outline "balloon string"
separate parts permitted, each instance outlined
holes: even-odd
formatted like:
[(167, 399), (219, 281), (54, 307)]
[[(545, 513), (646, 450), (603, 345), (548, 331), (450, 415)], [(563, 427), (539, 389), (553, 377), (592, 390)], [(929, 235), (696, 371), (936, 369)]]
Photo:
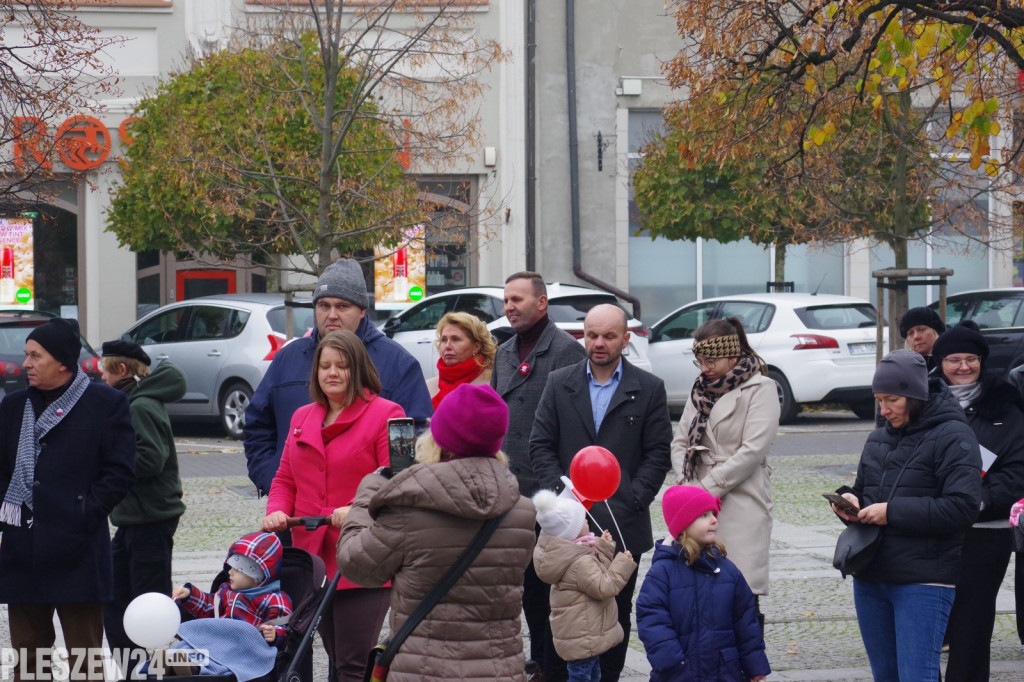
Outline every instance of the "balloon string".
[(596, 526), (599, 532), (603, 534), (604, 530), (597, 521), (595, 517), (591, 514), (590, 510), (585, 508), (586, 514), (590, 519), (592, 523)]
[(616, 519), (612, 511), (607, 499), (604, 502), (608, 510), (610, 516), (614, 524), (619, 538), (623, 546), (624, 550), (628, 551), (628, 548), (625, 544), (624, 537), (620, 529)]

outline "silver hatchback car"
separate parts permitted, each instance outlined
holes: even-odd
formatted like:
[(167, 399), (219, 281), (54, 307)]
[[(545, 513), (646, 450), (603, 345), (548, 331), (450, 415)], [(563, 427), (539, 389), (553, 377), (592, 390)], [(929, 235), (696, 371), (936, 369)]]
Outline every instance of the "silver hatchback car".
[[(171, 417), (201, 420), (218, 420), (229, 438), (241, 438), (245, 411), (254, 390), (262, 379), (276, 351), (286, 343), (286, 312), (283, 294), (233, 294), (194, 298), (166, 305), (146, 315), (120, 337), (142, 346), (152, 359), (154, 367), (164, 360), (170, 360), (184, 371), (188, 385), (186, 395), (179, 401), (166, 406)], [(293, 309), (293, 337), (302, 336), (314, 327), (314, 312), (310, 301), (297, 301)]]

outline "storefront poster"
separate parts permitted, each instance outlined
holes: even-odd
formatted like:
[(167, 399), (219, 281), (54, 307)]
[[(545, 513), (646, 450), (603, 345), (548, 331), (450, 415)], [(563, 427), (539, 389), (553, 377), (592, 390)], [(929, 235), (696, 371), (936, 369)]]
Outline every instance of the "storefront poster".
[(403, 242), (396, 246), (378, 245), (375, 249), (374, 274), (375, 308), (382, 309), (404, 308), (422, 299), (425, 295), (426, 276), (424, 234), (424, 226), (418, 225), (407, 230)]
[(34, 305), (34, 265), (33, 222), (32, 218), (8, 218), (0, 217), (0, 307), (33, 309)]

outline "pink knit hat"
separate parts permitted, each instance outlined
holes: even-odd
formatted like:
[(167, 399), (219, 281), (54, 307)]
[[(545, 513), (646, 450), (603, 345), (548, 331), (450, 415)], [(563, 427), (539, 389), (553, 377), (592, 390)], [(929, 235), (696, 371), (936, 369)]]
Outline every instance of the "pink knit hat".
[(509, 416), (507, 405), (494, 389), (487, 385), (461, 384), (442, 400), (430, 422), (429, 427), (434, 440), (440, 447), (458, 457), (480, 456), (491, 457), (499, 451), (508, 428)]
[(664, 493), (662, 501), (662, 509), (665, 520), (672, 538), (677, 538), (699, 517), (707, 511), (719, 512), (721, 508), (721, 501), (719, 497), (712, 495), (701, 487), (693, 486), (676, 485), (671, 487)]

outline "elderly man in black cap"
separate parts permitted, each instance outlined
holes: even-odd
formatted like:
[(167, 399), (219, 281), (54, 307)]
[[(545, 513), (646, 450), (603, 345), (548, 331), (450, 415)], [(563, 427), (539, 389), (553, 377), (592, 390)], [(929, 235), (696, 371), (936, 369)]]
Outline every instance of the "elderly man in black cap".
[(419, 363), (400, 345), (380, 332), (365, 314), (369, 301), (365, 279), (361, 268), (355, 260), (342, 258), (329, 265), (321, 275), (313, 294), (316, 327), (310, 336), (297, 339), (277, 352), (245, 412), (244, 445), (250, 478), (261, 494), (267, 494), (278, 468), (292, 415), (297, 408), (313, 401), (309, 389), (314, 354), (319, 341), (329, 332), (343, 329), (355, 333), (361, 340), (377, 370), (382, 386), (381, 397), (401, 405), (407, 416), (415, 420), (417, 429), (423, 429), (434, 410)]
[(48, 657), (55, 640), (53, 616), (58, 615), (71, 663), (91, 679), (102, 680), (103, 603), (112, 598), (112, 567), (108, 516), (133, 485), (136, 445), (126, 395), (103, 384), (91, 382), (79, 366), (81, 343), (77, 322), (56, 317), (35, 328), (26, 338), (24, 367), (30, 387), (6, 395), (0, 404), (0, 522), (2, 528), (0, 602), (8, 604), (11, 643), (19, 657), (15, 680), (32, 675), (50, 677)]
[[(151, 591), (171, 595), (173, 538), (180, 518), (185, 510), (182, 485), (172, 430), (165, 404), (181, 399), (186, 394), (187, 382), (182, 370), (166, 359), (150, 372), (151, 359), (138, 344), (123, 339), (103, 343), (103, 382), (128, 396), (131, 418), (136, 434), (136, 484), (110, 514), (111, 521), (117, 528), (112, 541), (114, 577), (114, 598), (105, 605), (104, 620), (108, 644), (115, 654), (119, 648), (124, 656), (133, 644), (124, 632), (123, 617), (128, 604), (137, 596)], [(129, 660), (115, 656), (115, 661)]]

